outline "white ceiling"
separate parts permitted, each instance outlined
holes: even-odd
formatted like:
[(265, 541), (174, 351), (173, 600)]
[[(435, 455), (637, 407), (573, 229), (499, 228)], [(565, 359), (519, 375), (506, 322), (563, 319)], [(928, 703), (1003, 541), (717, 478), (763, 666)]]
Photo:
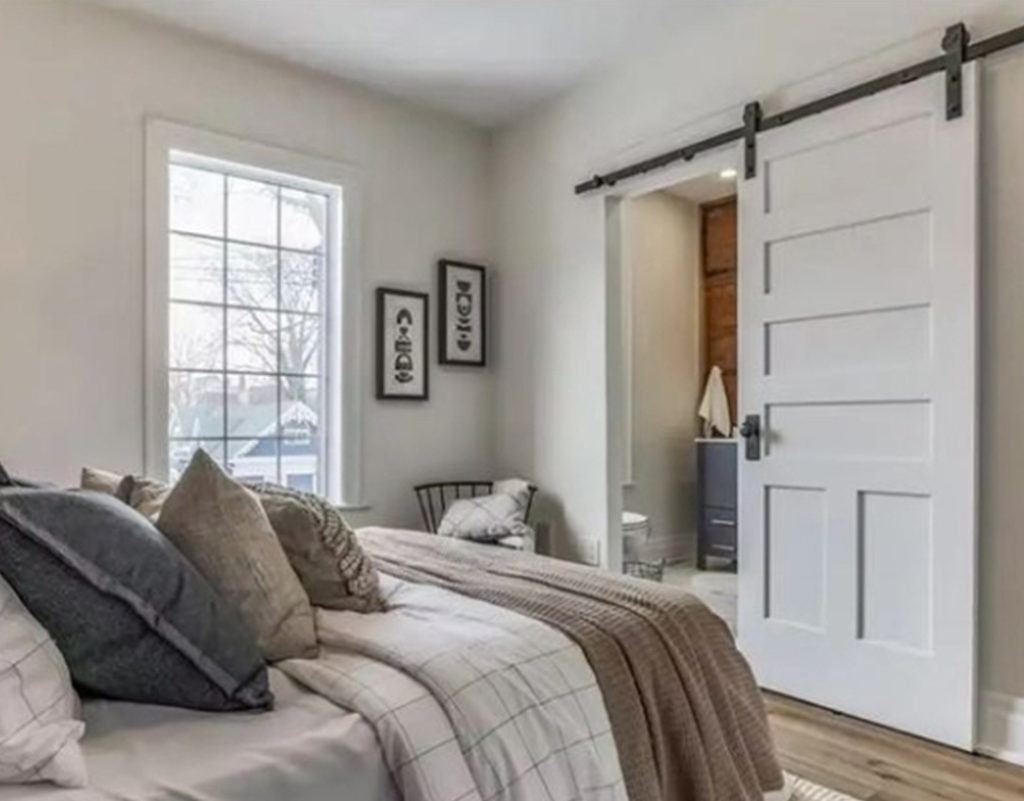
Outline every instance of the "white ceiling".
[(330, 73), (492, 127), (511, 119), (527, 108), (564, 91), (670, 30), (676, 30), (719, 12), (722, 5), (736, 6), (745, 0), (722, 4), (701, 0), (83, 0), (89, 3), (140, 15)]
[(737, 180), (735, 175), (724, 177), (716, 171), (667, 187), (664, 191), (700, 204), (711, 202), (737, 194)]

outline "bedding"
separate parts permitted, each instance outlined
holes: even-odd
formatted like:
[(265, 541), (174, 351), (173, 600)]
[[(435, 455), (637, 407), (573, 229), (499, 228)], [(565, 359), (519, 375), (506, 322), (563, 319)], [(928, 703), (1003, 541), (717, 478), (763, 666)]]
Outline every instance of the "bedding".
[(364, 718), (306, 690), (280, 672), (270, 668), (270, 685), (278, 701), (273, 712), (263, 715), (206, 713), (165, 707), (96, 700), (84, 702), (86, 733), (82, 745), (90, 775), (87, 789), (71, 790), (44, 785), (0, 787), (0, 801), (291, 801), (401, 801), (384, 762), (373, 728)]
[(188, 466), (163, 503), (156, 525), (223, 597), (237, 609), (246, 627), (254, 636), (266, 659), (272, 662), (291, 657), (314, 656), (317, 649), (313, 612), (308, 598), (255, 494), (231, 478), (204, 450), (196, 450)]
[(0, 577), (0, 785), (45, 782), (72, 787), (84, 786), (86, 779), (86, 771), (78, 741), (85, 730), (79, 716), (79, 702), (72, 686), (69, 672), (62, 656), (47, 632), (30, 614), (11, 587)]
[(336, 799), (342, 787), (346, 801), (570, 801), (759, 801), (781, 784), (760, 696), (724, 625), (700, 604), (677, 591), (609, 575), (585, 567), (415, 532), (367, 529), (357, 535), (380, 569), (387, 612), (366, 614), (322, 609), (317, 611), (321, 651), (318, 659), (288, 659), (271, 671), (278, 709), (266, 715), (218, 715), (108, 701), (86, 702), (87, 731), (82, 744), (92, 781), (87, 789), (55, 792), (41, 786), (0, 789), (0, 801), (25, 798), (63, 801), (175, 801), (182, 798), (259, 801)]
[(558, 629), (581, 648), (594, 671), (606, 706), (630, 801), (718, 801), (722, 799), (755, 799), (783, 787), (783, 775), (776, 759), (761, 694), (725, 623), (694, 597), (658, 584), (614, 576), (588, 567), (453, 539), (387, 529), (362, 529), (359, 538), (382, 572), (401, 579), (444, 588), (524, 614)]
[(382, 576), (388, 612), (377, 616), (318, 609), (318, 629), (323, 647), (319, 660), (290, 660), (279, 664), (280, 669), (316, 692), (372, 720), (404, 801), (627, 801), (612, 731), (597, 681), (581, 650), (559, 631), (529, 617), (435, 587)]
[(0, 572), (58, 645), (77, 685), (86, 691), (106, 697), (211, 710), (264, 709), (272, 703), (265, 666), (252, 638), (246, 633), (238, 616), (150, 522), (115, 498), (94, 492), (8, 487), (0, 489)]

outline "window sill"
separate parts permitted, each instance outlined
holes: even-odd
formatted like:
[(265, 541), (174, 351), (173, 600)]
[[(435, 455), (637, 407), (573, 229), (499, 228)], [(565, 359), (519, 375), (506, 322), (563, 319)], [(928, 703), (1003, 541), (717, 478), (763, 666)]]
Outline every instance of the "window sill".
[(368, 511), (373, 508), (370, 504), (362, 502), (356, 502), (346, 503), (345, 502), (332, 504), (338, 509), (342, 511)]

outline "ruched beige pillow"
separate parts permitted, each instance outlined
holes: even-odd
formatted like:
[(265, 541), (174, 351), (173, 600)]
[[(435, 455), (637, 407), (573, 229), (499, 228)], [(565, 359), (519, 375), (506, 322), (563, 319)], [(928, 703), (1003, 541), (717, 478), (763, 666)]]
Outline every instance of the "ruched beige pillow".
[(377, 571), (339, 510), (324, 499), (312, 494), (272, 484), (252, 485), (289, 560), (314, 605), (327, 608), (368, 612), (381, 611), (384, 607)]
[(266, 659), (272, 662), (290, 658), (316, 656), (317, 648), (313, 611), (309, 599), (293, 569), (256, 495), (227, 475), (207, 453), (199, 449), (163, 504), (157, 525), (223, 598), (236, 607), (258, 643)]

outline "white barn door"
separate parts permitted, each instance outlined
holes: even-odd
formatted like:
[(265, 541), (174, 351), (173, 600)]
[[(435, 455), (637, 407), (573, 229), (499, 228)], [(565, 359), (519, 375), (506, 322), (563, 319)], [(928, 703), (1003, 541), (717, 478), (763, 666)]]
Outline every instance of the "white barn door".
[(746, 460), (740, 446), (739, 641), (764, 687), (963, 748), (974, 745), (975, 664), (977, 212), (977, 78), (975, 65), (964, 67), (963, 117), (946, 121), (945, 82), (940, 74), (757, 136), (757, 175), (740, 183), (740, 416), (760, 415), (759, 460)]

